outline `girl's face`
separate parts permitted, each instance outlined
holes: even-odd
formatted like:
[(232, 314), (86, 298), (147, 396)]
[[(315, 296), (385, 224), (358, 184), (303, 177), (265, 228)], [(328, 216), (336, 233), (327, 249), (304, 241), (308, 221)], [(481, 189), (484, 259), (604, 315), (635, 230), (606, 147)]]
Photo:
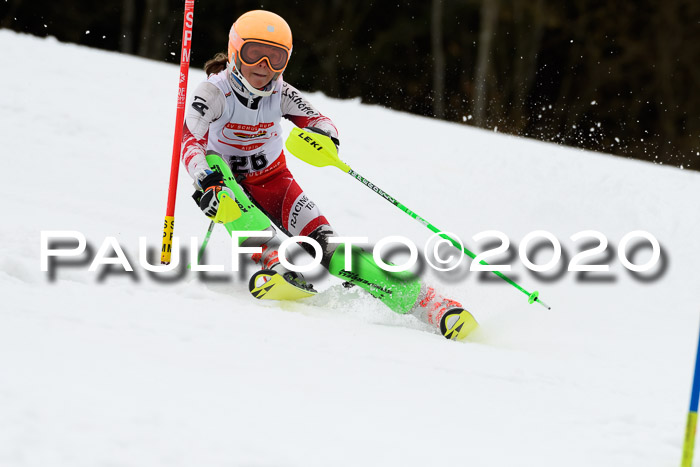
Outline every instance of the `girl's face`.
[(242, 68), (241, 73), (252, 86), (258, 89), (262, 88), (268, 84), (272, 79), (275, 73), (274, 71), (269, 68), (266, 60), (263, 60), (256, 65), (252, 66), (241, 64)]

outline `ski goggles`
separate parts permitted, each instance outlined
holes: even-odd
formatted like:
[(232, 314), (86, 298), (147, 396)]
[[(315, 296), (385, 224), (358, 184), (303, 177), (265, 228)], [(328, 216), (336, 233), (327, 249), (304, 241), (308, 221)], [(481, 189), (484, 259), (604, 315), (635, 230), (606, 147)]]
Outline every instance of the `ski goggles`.
[(272, 71), (281, 72), (286, 68), (289, 58), (289, 54), (287, 50), (279, 46), (253, 41), (246, 41), (242, 46), (240, 50), (240, 59), (242, 63), (248, 66), (252, 66), (256, 65), (265, 59)]

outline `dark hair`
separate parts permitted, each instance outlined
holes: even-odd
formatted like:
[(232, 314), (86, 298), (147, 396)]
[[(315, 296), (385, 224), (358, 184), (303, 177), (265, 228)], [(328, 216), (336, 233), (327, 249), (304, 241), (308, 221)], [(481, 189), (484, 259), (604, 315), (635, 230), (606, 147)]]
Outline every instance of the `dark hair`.
[(228, 59), (226, 53), (221, 52), (216, 54), (213, 58), (207, 61), (204, 66), (204, 70), (208, 76), (212, 74), (216, 74), (227, 68), (228, 64)]

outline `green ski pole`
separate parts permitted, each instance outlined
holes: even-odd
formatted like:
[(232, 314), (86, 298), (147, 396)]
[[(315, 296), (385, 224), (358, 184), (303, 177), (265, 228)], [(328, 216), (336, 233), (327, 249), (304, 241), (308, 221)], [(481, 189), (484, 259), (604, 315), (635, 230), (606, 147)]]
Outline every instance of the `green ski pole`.
[(202, 244), (198, 252), (197, 263), (199, 264), (203, 255), (210, 238), (216, 223), (212, 220), (209, 225), (208, 229)]
[[(298, 158), (311, 165), (318, 167), (333, 166), (348, 174), (361, 183), (444, 239), (450, 242), (453, 246), (474, 259), (476, 255), (422, 217), (404, 205), (354, 170), (348, 165), (339, 159), (335, 145), (327, 136), (315, 133), (306, 132), (298, 128), (293, 128), (286, 142), (287, 149)], [(529, 297), (527, 301), (531, 304), (536, 302), (548, 309), (552, 309), (539, 298), (539, 291), (529, 292), (504, 274), (499, 271), (490, 271)], [(489, 265), (483, 260), (479, 263), (483, 265)]]

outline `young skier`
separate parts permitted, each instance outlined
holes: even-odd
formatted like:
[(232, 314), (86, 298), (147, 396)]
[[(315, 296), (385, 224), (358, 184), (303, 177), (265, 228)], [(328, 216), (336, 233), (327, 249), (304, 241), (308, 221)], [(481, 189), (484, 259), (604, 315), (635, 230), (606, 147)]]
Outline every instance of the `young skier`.
[[(237, 19), (230, 30), (227, 54), (218, 54), (204, 66), (209, 78), (197, 87), (186, 115), (183, 137), (182, 161), (199, 191), (193, 196), (207, 217), (214, 217), (219, 207), (219, 198), (222, 192), (235, 199), (237, 190), (241, 198), (247, 195), (268, 218), (256, 228), (251, 228), (252, 213), (243, 213), (241, 219), (248, 228), (242, 228), (239, 220), (226, 225), (228, 230), (264, 230), (271, 220), (283, 232), (296, 236), (306, 236), (318, 242), (323, 250), (322, 265), (335, 275), (368, 291), (398, 313), (411, 313), (435, 327), (447, 338), (461, 340), (477, 325), (474, 319), (458, 302), (445, 298), (410, 274), (390, 274), (378, 267), (370, 254), (354, 247), (351, 254), (353, 264), (350, 271), (345, 270), (345, 246), (328, 242), (336, 233), (317, 205), (306, 196), (286, 166), (280, 121), (283, 116), (305, 131), (323, 134), (339, 146), (338, 132), (332, 121), (321, 113), (296, 89), (284, 81), (282, 76), (292, 52), (292, 33), (284, 19), (270, 11), (256, 10), (245, 13)], [(266, 269), (275, 271), (291, 283), (302, 287), (306, 285), (302, 275), (285, 270), (278, 261), (277, 239), (267, 240), (253, 237), (239, 240), (245, 246), (261, 245), (262, 253), (252, 255), (252, 259)], [(225, 179), (218, 167), (219, 161), (229, 167), (236, 180)]]

